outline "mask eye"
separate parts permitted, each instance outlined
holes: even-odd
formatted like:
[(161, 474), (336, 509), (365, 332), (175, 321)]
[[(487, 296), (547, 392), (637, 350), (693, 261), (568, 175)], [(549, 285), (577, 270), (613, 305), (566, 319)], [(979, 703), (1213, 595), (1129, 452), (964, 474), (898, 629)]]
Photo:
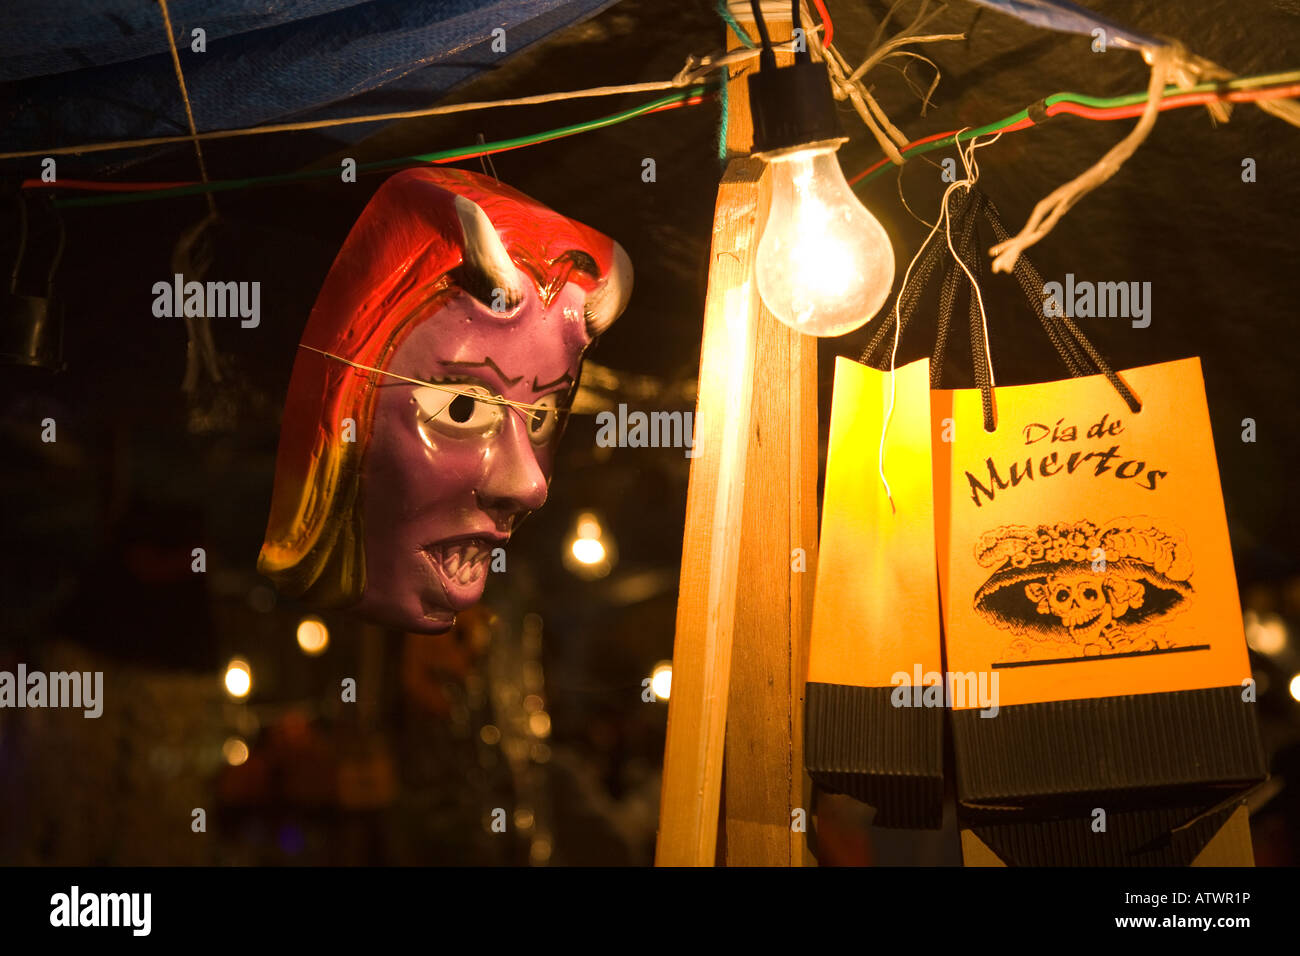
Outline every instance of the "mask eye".
[(557, 431), (562, 413), (558, 404), (558, 392), (543, 397), (533, 404), (539, 407), (523, 410), (530, 440), (535, 444), (542, 445), (549, 441)]
[(436, 388), (418, 387), (414, 390), (414, 397), (419, 407), (422, 425), (431, 426), (446, 435), (454, 437), (491, 434), (503, 419), (503, 406), (479, 398), (493, 398), (492, 393), (480, 386), (458, 383), (449, 383), (450, 387), (457, 389), (461, 394)]
[(1063, 603), (1070, 599), (1070, 591), (1063, 589), (1057, 591), (1056, 598), (1059, 603)]

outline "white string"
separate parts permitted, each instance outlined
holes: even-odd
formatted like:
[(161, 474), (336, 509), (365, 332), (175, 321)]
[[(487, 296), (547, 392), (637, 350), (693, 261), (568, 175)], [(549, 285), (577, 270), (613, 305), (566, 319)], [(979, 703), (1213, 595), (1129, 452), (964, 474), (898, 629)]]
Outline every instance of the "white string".
[(908, 265), (895, 300), (895, 329), (890, 361), (890, 399), (889, 408), (883, 423), (878, 452), (878, 465), (879, 475), (891, 505), (891, 510), (896, 510), (892, 495), (892, 491), (884, 472), (884, 450), (886, 436), (895, 406), (896, 390), (895, 363), (900, 334), (901, 321), (900, 304), (913, 267), (944, 220), (946, 209), (946, 202), (941, 208), (940, 215)]
[(380, 368), (359, 363), (333, 353), (300, 343), (299, 347), (339, 361), (356, 369), (376, 373), (411, 384), (435, 389), (461, 396), (465, 396), (484, 403), (508, 406), (518, 409), (568, 412), (550, 405), (532, 404), (510, 400), (498, 395), (483, 395), (440, 383), (430, 382), (408, 377)]
[[(957, 255), (952, 243), (950, 218), (948, 219), (947, 236), (949, 250), (969, 279), (979, 308), (982, 326), (986, 362), (991, 389), (996, 385), (990, 351), (987, 318), (978, 281), (961, 258)], [(959, 144), (958, 151), (962, 158), (967, 175), (966, 180), (951, 185), (944, 195), (943, 200), (945, 215), (949, 195), (956, 186), (973, 186), (979, 175), (978, 165), (974, 157), (975, 148), (994, 144), (1003, 133), (999, 132), (991, 139), (984, 143), (978, 143), (978, 137), (974, 137), (970, 140), (968, 149), (963, 151)]]
[[(988, 344), (987, 318), (977, 282), (952, 246), (951, 223), (948, 207), (949, 198), (954, 189), (961, 187), (968, 188), (974, 185), (979, 175), (979, 168), (974, 156), (975, 149), (993, 144), (1003, 134), (999, 133), (987, 142), (978, 142), (978, 137), (973, 137), (965, 148), (958, 142), (957, 147), (966, 175), (964, 179), (954, 182), (946, 189), (942, 198), (939, 216), (907, 267), (895, 301), (895, 330), (890, 359), (890, 403), (882, 427), (878, 455), (878, 471), (892, 509), (896, 511), (891, 489), (884, 471), (884, 453), (886, 437), (896, 404), (896, 357), (901, 329), (901, 301), (913, 268), (930, 241), (941, 226), (945, 228), (949, 250), (970, 279), (979, 307), (984, 330), (985, 349), (991, 388), (993, 383), (993, 369)], [(957, 138), (969, 127), (957, 132)]]

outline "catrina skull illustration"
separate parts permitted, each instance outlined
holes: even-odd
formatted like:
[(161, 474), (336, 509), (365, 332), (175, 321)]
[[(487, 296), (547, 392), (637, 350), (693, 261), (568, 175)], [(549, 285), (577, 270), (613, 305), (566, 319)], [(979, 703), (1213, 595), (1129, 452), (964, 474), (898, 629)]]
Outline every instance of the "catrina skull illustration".
[(1170, 646), (1180, 639), (1168, 634), (1164, 624), (1193, 598), (1191, 555), (1182, 531), (1160, 528), (1147, 516), (1115, 518), (1100, 526), (1087, 520), (1030, 526), (1010, 525), (993, 528), (981, 535), (973, 551), (976, 562), (990, 572), (975, 594), (974, 609), (988, 622), (1017, 636), (1013, 651), (1024, 654), (1038, 645), (1047, 652), (1091, 656)]
[(1106, 629), (1123, 618), (1130, 608), (1141, 608), (1145, 588), (1140, 581), (1127, 579), (1117, 574), (1100, 575), (1083, 570), (1068, 570), (1049, 575), (1045, 582), (1032, 582), (1024, 586), (1026, 596), (1036, 604), (1037, 613), (1056, 617), (1071, 639), (1077, 643), (1088, 644), (1095, 642)]
[(577, 387), (584, 353), (625, 307), (631, 288), (631, 263), (616, 242), (495, 181), (468, 171), (420, 168), (400, 172), (381, 185), (348, 236), (325, 281), (303, 334), (286, 400), (269, 522), (258, 566), (283, 592), (319, 606), (351, 607), (364, 618), (410, 632), (441, 633), (481, 597), (490, 565), (522, 518), (545, 503), (558, 440)]

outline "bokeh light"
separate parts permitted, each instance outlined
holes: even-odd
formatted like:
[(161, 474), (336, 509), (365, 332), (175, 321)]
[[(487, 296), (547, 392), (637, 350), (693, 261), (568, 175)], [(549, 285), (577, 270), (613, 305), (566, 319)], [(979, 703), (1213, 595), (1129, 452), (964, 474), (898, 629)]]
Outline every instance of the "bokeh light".
[(236, 767), (245, 763), (249, 757), (249, 749), (245, 741), (240, 737), (232, 736), (225, 741), (222, 748), (223, 757), (230, 766)]
[(658, 700), (665, 701), (670, 697), (672, 674), (672, 667), (671, 662), (665, 661), (656, 665), (652, 671), (650, 687)]
[(230, 695), (236, 698), (244, 698), (250, 693), (252, 680), (251, 675), (251, 669), (247, 661), (241, 658), (233, 658), (227, 666), (224, 680), (225, 688)]
[(1258, 614), (1253, 610), (1246, 610), (1243, 620), (1247, 643), (1254, 651), (1270, 656), (1276, 656), (1286, 648), (1288, 641), (1287, 629), (1284, 621), (1276, 614)]
[(564, 564), (567, 569), (579, 577), (590, 580), (606, 577), (616, 562), (617, 555), (613, 537), (595, 512), (585, 511), (578, 514), (571, 529), (564, 555)]
[(571, 545), (571, 550), (575, 559), (582, 564), (592, 566), (597, 565), (605, 559), (606, 555), (605, 547), (599, 540), (592, 538), (575, 538)]
[(298, 645), (303, 652), (309, 656), (320, 656), (329, 646), (329, 631), (322, 619), (312, 616), (302, 618), (297, 628), (296, 637)]

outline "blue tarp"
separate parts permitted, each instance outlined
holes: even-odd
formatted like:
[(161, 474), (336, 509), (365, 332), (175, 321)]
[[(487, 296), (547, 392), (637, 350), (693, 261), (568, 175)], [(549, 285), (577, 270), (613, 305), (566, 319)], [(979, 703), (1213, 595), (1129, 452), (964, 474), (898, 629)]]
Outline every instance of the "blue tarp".
[[(433, 104), (444, 92), (553, 32), (610, 5), (607, 0), (169, 0), (169, 10), (197, 126), (201, 130), (238, 127), (277, 121), (417, 108)], [(161, 10), (156, 0), (3, 0), (0, 4), (0, 152), (98, 141), (185, 133), (188, 129), (168, 46)], [(352, 139), (374, 131), (374, 126), (341, 127), (330, 135)], [(190, 49), (194, 28), (205, 30), (206, 53)], [(492, 51), (493, 29), (505, 29), (506, 53)]]
[(970, 0), (975, 3), (1010, 15), (1036, 26), (1056, 31), (1095, 36), (1094, 30), (1103, 30), (1107, 44), (1134, 49), (1163, 46), (1165, 42), (1155, 37), (1129, 29), (1091, 10), (1066, 0)]

